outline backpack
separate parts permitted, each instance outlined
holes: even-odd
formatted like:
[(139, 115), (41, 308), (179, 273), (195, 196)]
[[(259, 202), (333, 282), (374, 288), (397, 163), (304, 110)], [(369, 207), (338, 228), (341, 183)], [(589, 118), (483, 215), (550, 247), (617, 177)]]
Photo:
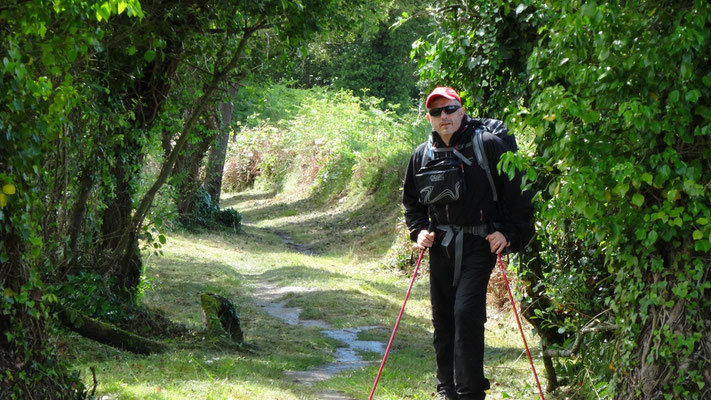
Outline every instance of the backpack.
[[(498, 195), (483, 144), (483, 133), (488, 132), (499, 137), (504, 143), (507, 150), (514, 152), (518, 150), (515, 136), (509, 133), (508, 129), (504, 122), (496, 119), (476, 118), (467, 122), (478, 124), (472, 136), (472, 141), (460, 147), (434, 148), (432, 136), (428, 139), (427, 146), (422, 162), (420, 173), (415, 177), (422, 181), (426, 174), (428, 179), (433, 180), (431, 176), (437, 176), (433, 171), (440, 165), (445, 165), (449, 168), (443, 173), (445, 177), (454, 175), (452, 164), (444, 161), (457, 158), (470, 167), (473, 162), (462, 155), (459, 150), (471, 146), (473, 147), (477, 164), (485, 171), (491, 188), (494, 202), (498, 202)], [(421, 195), (422, 204), (437, 204), (422, 200), (431, 200), (431, 193), (447, 193), (445, 188), (438, 190), (437, 188), (431, 189), (431, 185), (422, 190), (426, 196)], [(433, 166), (428, 165), (433, 159), (439, 162)], [(445, 182), (450, 179), (441, 179), (437, 182)], [(438, 199), (443, 196), (434, 196)]]
[(485, 150), (483, 146), (483, 134), (485, 130), (499, 137), (504, 143), (508, 151), (517, 152), (518, 148), (514, 134), (509, 133), (508, 129), (504, 122), (500, 120), (483, 118), (474, 120), (481, 122), (481, 126), (477, 127), (472, 137), (472, 143), (474, 147), (474, 152), (478, 165), (486, 172), (492, 191), (494, 203), (498, 200), (498, 195), (489, 166)]

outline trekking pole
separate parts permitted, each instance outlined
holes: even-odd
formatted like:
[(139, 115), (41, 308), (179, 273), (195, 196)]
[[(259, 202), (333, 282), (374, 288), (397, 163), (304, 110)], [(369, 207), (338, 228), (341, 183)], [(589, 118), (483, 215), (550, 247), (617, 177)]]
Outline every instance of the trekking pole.
[(505, 267), (502, 259), (501, 254), (497, 254), (498, 261), (500, 266), (504, 281), (508, 291), (509, 298), (511, 302), (516, 319), (524, 344), (533, 373), (539, 392), (541, 399), (545, 400), (541, 387), (533, 362), (522, 327), (514, 301), (505, 270)]
[(422, 248), (420, 252), (416, 267), (408, 289), (403, 303), (398, 316), (393, 330), (388, 344), (383, 357), (379, 370), (371, 391), (368, 400), (372, 400), (375, 391), (382, 372), (384, 366), (386, 362), (388, 355), (390, 349), (397, 330), (406, 305), (408, 299), (410, 294), (422, 260), (426, 248)]

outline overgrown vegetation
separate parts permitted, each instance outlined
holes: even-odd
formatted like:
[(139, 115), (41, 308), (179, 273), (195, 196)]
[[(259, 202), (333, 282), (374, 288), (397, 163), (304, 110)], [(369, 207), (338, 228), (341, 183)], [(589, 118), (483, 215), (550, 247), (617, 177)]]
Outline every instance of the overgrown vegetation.
[(426, 120), (414, 114), (400, 115), (380, 108), (380, 100), (372, 97), (359, 99), (347, 91), (318, 88), (308, 89), (292, 89), (279, 84), (265, 89), (243, 89), (237, 112), (246, 116), (230, 148), (228, 156), (228, 171), (225, 184), (228, 189), (241, 189), (255, 184), (259, 187), (292, 190), (296, 188), (318, 202), (336, 200), (347, 195), (355, 198), (364, 195), (374, 195), (378, 206), (399, 206), (399, 192), (406, 163), (413, 148), (425, 139), (429, 131)]
[[(158, 251), (166, 239), (160, 232), (166, 215), (155, 210), (153, 203), (171, 176), (183, 176), (168, 199), (175, 200), (180, 213), (194, 205), (195, 180), (210, 142), (207, 131), (221, 133), (214, 110), (242, 78), (261, 74), (250, 62), (262, 56), (261, 39), (278, 44), (272, 56), (288, 55), (308, 39), (328, 30), (356, 29), (364, 18), (376, 21), (374, 4), (367, 1), (300, 2), (268, 1), (173, 1), (151, 0), (61, 1), (32, 0), (3, 2), (0, 8), (0, 204), (0, 294), (0, 337), (1, 397), (24, 398), (31, 395), (50, 399), (84, 397), (84, 389), (56, 358), (54, 343), (47, 336), (60, 322), (53, 307), (64, 302), (62, 285), (75, 285), (66, 278), (96, 274), (104, 279), (85, 280), (81, 285), (102, 284), (94, 294), (111, 296), (112, 312), (130, 309), (113, 307), (113, 298), (128, 306), (140, 303), (144, 250)], [(227, 211), (212, 216), (235, 228), (241, 216), (234, 211)], [(161, 160), (154, 175), (146, 174), (146, 163)], [(91, 312), (102, 310), (104, 302), (88, 308)], [(161, 158), (154, 150), (164, 150)]]
[[(11, 0), (0, 5), (0, 336), (0, 397), (83, 398), (88, 390), (58, 355), (55, 339), (63, 307), (125, 327), (148, 326), (141, 334), (180, 328), (141, 307), (151, 283), (143, 268), (146, 257), (159, 256), (168, 243), (165, 231), (179, 218), (185, 226), (224, 224), (223, 234), (234, 234), (241, 223), (242, 212), (220, 202), (222, 167), (226, 153), (225, 190), (268, 189), (291, 201), (256, 212), (270, 230), (292, 223), (308, 210), (317, 216), (301, 223), (313, 233), (296, 238), (319, 250), (376, 255), (390, 267), (402, 268), (412, 261), (411, 249), (398, 222), (401, 178), (411, 151), (429, 132), (427, 121), (406, 105), (419, 96), (411, 81), (412, 62), (404, 60), (408, 42), (414, 40), (423, 93), (441, 83), (457, 87), (472, 114), (505, 119), (526, 145), (503, 161), (503, 169), (526, 168), (527, 182), (538, 194), (538, 236), (521, 259), (520, 280), (525, 286), (524, 313), (542, 339), (549, 389), (564, 387), (564, 396), (581, 398), (704, 399), (711, 393), (711, 295), (711, 195), (709, 190), (711, 157), (711, 5), (702, 0), (611, 3), (529, 0), (524, 2), (467, 0), (429, 5), (416, 2), (344, 1), (81, 1)], [(324, 360), (317, 360), (295, 357), (286, 364), (300, 368)], [(396, 390), (408, 392), (405, 376)]]
[[(473, 0), (445, 11), (436, 41), (421, 44), (423, 76), (428, 82), (446, 82), (464, 89), (470, 105), (482, 114), (505, 116), (512, 127), (532, 129), (535, 133), (533, 151), (509, 161), (528, 168), (528, 178), (539, 193), (539, 235), (521, 271), (533, 304), (529, 315), (548, 348), (565, 349), (572, 358), (558, 358), (555, 370), (548, 368), (549, 383), (583, 388), (578, 396), (656, 399), (701, 399), (709, 397), (711, 340), (710, 336), (711, 196), (709, 191), (711, 70), (711, 7), (707, 1), (623, 3), (568, 1), (489, 2)], [(583, 336), (584, 347), (573, 348), (576, 337)], [(554, 351), (547, 354), (562, 355), (566, 352)]]

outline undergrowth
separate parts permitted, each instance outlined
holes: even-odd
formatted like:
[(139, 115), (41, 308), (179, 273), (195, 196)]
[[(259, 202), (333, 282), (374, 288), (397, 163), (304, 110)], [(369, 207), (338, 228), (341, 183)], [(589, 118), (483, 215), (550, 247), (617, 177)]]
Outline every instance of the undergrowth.
[(293, 89), (280, 84), (267, 88), (251, 88), (242, 92), (242, 109), (237, 111), (241, 118), (234, 140), (230, 146), (224, 181), (224, 190), (239, 190), (253, 185), (285, 191), (306, 191), (312, 200), (322, 203), (336, 198), (365, 194), (374, 196), (377, 206), (399, 201), (399, 193), (407, 161), (414, 147), (426, 139), (430, 129), (425, 119), (413, 114), (399, 115), (392, 111), (383, 111), (380, 106), (381, 100), (374, 98), (359, 99), (346, 90), (334, 91), (323, 88)]

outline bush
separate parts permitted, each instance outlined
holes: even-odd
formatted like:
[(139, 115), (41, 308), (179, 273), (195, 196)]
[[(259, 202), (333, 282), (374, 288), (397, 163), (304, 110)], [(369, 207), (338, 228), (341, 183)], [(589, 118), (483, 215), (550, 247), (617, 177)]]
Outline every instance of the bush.
[(225, 226), (230, 227), (234, 229), (239, 229), (241, 224), (242, 216), (239, 212), (234, 209), (226, 209), (220, 210), (215, 213), (215, 220), (219, 223)]
[(181, 216), (181, 222), (183, 226), (189, 228), (195, 225), (206, 227), (211, 226), (216, 223), (232, 228), (236, 230), (240, 229), (242, 217), (240, 213), (233, 209), (225, 209), (221, 210), (204, 187), (201, 186), (195, 191), (193, 199), (196, 203), (193, 209), (194, 213), (190, 215), (185, 215)]

